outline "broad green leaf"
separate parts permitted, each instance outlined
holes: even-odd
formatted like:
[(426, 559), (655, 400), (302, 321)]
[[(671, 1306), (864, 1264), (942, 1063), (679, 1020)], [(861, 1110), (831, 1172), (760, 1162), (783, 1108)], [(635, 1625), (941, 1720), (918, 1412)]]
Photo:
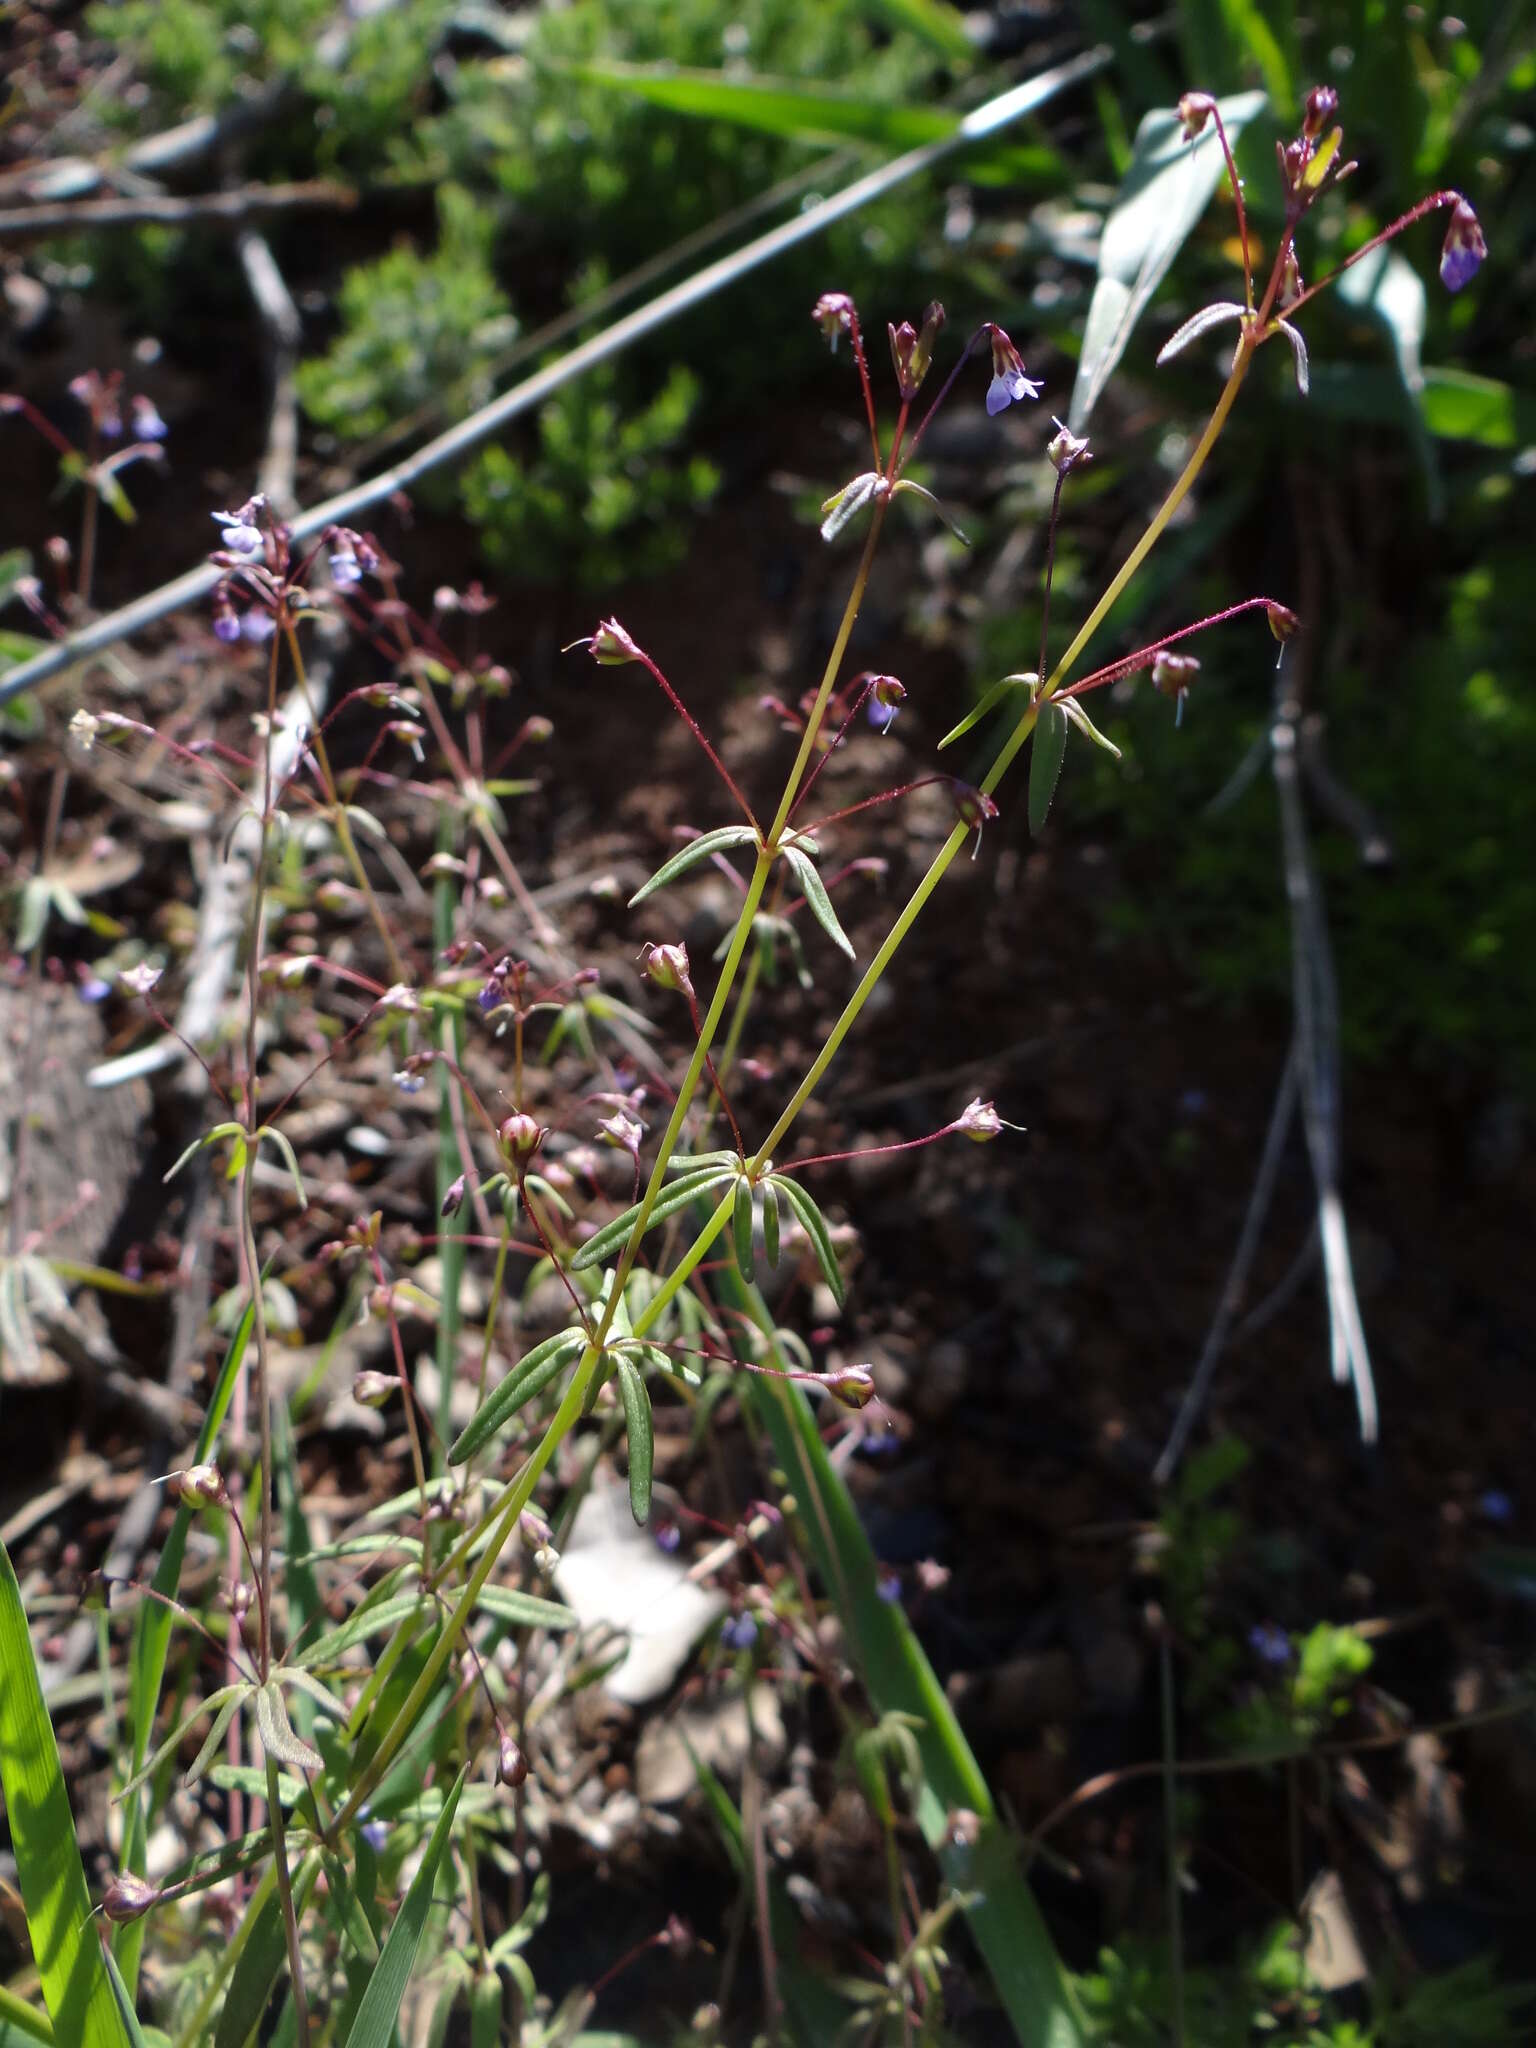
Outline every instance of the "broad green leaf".
[(782, 857), (790, 867), (805, 896), (809, 908), (822, 928), (851, 960), (855, 957), (854, 949), (838, 920), (825, 886), (810, 857), (800, 846), (785, 845), (780, 850)]
[[(1146, 115), (1137, 130), (1132, 163), (1102, 230), (1098, 275), (1088, 313), (1068, 422), (1073, 433), (1081, 433), (1137, 324), (1182, 245), (1203, 214), (1226, 169), (1213, 124), (1192, 144), (1184, 143), (1176, 110), (1154, 110)], [(1233, 146), (1242, 130), (1267, 104), (1263, 92), (1248, 92), (1221, 100), (1220, 112)]]
[(347, 2038), (347, 2048), (381, 2048), (391, 2040), (425, 1926), (439, 1870), (448, 1846), (453, 1822), (466, 1779), (462, 1770), (446, 1799), (420, 1865), (386, 1939)]
[(0, 1543), (0, 1785), (33, 1954), (57, 2042), (77, 2048), (124, 2048), (127, 2036), (103, 1960), (54, 1734), (46, 1709), (18, 1584), (6, 1549)]
[[(627, 1240), (642, 1208), (637, 1202), (606, 1225), (576, 1251), (571, 1260), (572, 1270), (581, 1271), (603, 1262)], [(650, 1212), (647, 1228), (667, 1219), (702, 1190), (718, 1182), (723, 1177), (720, 1169), (712, 1167), (678, 1177), (659, 1194)], [(732, 1166), (736, 1164), (735, 1155), (731, 1155)]]
[(1431, 368), (1425, 371), (1422, 396), (1425, 419), (1431, 432), (1441, 438), (1469, 440), (1494, 449), (1513, 449), (1536, 441), (1536, 393), (1521, 390), (1501, 381), (1450, 368)]
[(633, 909), (655, 892), (701, 861), (710, 858), (713, 854), (756, 842), (757, 834), (751, 826), (741, 825), (718, 828), (689, 841), (683, 848), (664, 863), (629, 901), (629, 907)]
[(628, 1443), (628, 1479), (631, 1510), (636, 1523), (643, 1527), (649, 1519), (654, 1463), (654, 1434), (650, 1398), (643, 1376), (632, 1361), (620, 1357), (616, 1369), (625, 1417)]
[(1424, 473), (1430, 516), (1437, 521), (1443, 514), (1443, 494), (1437, 458), (1423, 415), (1424, 380), (1422, 349), (1427, 320), (1427, 295), (1422, 276), (1399, 250), (1385, 247), (1372, 252), (1341, 275), (1336, 288), (1340, 299), (1379, 324), (1388, 336), (1409, 408), (1415, 447)]
[(562, 1330), (533, 1348), (512, 1370), (487, 1399), (450, 1448), (447, 1459), (452, 1466), (464, 1463), (486, 1443), (525, 1405), (538, 1396), (584, 1346), (587, 1337), (581, 1328)]
[(798, 1182), (786, 1177), (775, 1177), (775, 1182), (810, 1240), (822, 1274), (840, 1308), (845, 1300), (845, 1284), (838, 1264), (829, 1229), (819, 1207)]
[(1058, 782), (1065, 754), (1068, 731), (1068, 719), (1062, 707), (1048, 701), (1040, 707), (1032, 739), (1028, 794), (1028, 819), (1031, 833), (1036, 835), (1043, 829)]

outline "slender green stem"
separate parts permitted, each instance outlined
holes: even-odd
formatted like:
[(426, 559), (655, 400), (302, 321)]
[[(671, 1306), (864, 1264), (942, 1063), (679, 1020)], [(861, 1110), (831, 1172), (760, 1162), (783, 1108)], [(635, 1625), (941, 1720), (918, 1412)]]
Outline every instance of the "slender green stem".
[(1183, 2048), (1186, 2040), (1184, 1999), (1180, 1862), (1178, 1840), (1177, 1759), (1174, 1684), (1170, 1636), (1165, 1625), (1159, 1647), (1164, 1799), (1165, 1853), (1172, 2034), (1174, 2048)]
[(268, 1752), (265, 1761), (274, 1855), (273, 1864), (285, 1933), (296, 2022), (296, 2041), (304, 2048), (310, 2038), (307, 2000), (305, 1991), (298, 1923), (288, 1863), (285, 1828), (281, 1802), (277, 1760)]
[[(1157, 512), (1050, 675), (1043, 694), (1049, 696), (1070, 671), (1083, 649), (1140, 567), (1187, 496), (1221, 434), (1250, 365), (1257, 344), (1250, 327), (1245, 324), (1229, 378), (1197, 446)], [(990, 778), (982, 787), (989, 793), (994, 784)]]
[(55, 2037), (49, 2015), (0, 1984), (0, 2021), (13, 2031), (44, 2043), (53, 2043)]
[(732, 1212), (737, 1194), (734, 1181), (702, 1230), (634, 1321), (633, 1334), (636, 1339), (643, 1338), (654, 1326), (673, 1298), (691, 1276), (725, 1226)]
[[(454, 1120), (455, 1069), (461, 1065), (464, 1055), (463, 1013), (458, 1007), (445, 1007), (437, 1023), (439, 1049), (450, 1054), (454, 1066), (438, 1064), (438, 1126), (436, 1156), (436, 1190), (442, 1287), (434, 1344), (438, 1389), (433, 1471), (440, 1475), (445, 1468), (445, 1451), (453, 1436), (452, 1401), (461, 1318), (460, 1300), (466, 1259), (461, 1220), (443, 1209), (448, 1190), (461, 1171)], [(438, 876), (434, 886), (433, 915), (433, 951), (439, 959), (454, 937), (454, 885), (449, 875)], [(452, 812), (443, 811), (438, 834), (438, 851), (452, 852), (455, 835)]]
[(889, 499), (877, 501), (853, 585), (809, 715), (785, 789), (766, 842), (770, 849), (776, 848), (796, 800), (804, 772), (812, 754), (830, 696), (836, 680), (863, 598)]
[(343, 800), (340, 796), (326, 750), (322, 725), (311, 692), (295, 626), (288, 624), (284, 635), (310, 718), (309, 743), (315, 754), (337, 839), (355, 883), (364, 898), (376, 930), (385, 949), (392, 977), (398, 983), (407, 979), (404, 966), (387, 921), (361, 861)]

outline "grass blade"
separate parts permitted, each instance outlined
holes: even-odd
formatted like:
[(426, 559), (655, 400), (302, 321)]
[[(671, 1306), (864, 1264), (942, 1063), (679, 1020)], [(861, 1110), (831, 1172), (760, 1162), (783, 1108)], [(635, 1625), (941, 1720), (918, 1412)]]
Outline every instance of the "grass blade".
[(386, 1939), (347, 2038), (347, 2048), (377, 2048), (391, 2039), (428, 1915), (439, 1868), (447, 1849), (452, 1825), (466, 1777), (462, 1770), (445, 1802), (420, 1865)]
[(75, 2048), (124, 2048), (127, 2038), (102, 1957), (54, 1734), (46, 1709), (19, 1588), (8, 1554), (0, 1543), (0, 1779), (29, 1934), (55, 2038)]
[(1028, 789), (1028, 821), (1031, 834), (1036, 836), (1042, 830), (1058, 783), (1066, 748), (1068, 725), (1066, 714), (1060, 706), (1048, 702), (1040, 707), (1033, 738)]

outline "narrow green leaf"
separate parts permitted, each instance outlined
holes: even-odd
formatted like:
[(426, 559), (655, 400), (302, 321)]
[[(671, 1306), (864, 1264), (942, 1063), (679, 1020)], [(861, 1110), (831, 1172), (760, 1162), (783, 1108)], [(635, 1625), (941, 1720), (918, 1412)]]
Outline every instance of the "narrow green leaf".
[(732, 1216), (733, 1240), (736, 1263), (744, 1278), (750, 1281), (755, 1277), (755, 1265), (753, 1241), (753, 1192), (751, 1182), (744, 1176), (737, 1181)]
[(127, 2038), (103, 1959), (98, 1929), (94, 1921), (55, 1738), (46, 1708), (18, 1584), (6, 1549), (0, 1543), (0, 1782), (32, 1950), (56, 2039), (74, 2048), (122, 2048)]
[(698, 1171), (706, 1167), (731, 1169), (741, 1165), (740, 1155), (728, 1148), (696, 1154), (681, 1153), (670, 1155), (667, 1161), (666, 1171), (670, 1174), (679, 1174)]
[(1033, 736), (1028, 791), (1028, 817), (1031, 834), (1038, 834), (1045, 823), (1059, 778), (1067, 742), (1068, 720), (1062, 707), (1047, 701), (1040, 709)]
[(971, 731), (998, 704), (1021, 689), (1031, 692), (1038, 686), (1039, 678), (1032, 672), (1004, 676), (988, 688), (974, 708), (944, 735), (938, 743), (941, 750)]
[(257, 1688), (254, 1697), (258, 1735), (264, 1752), (270, 1758), (295, 1770), (321, 1772), (325, 1761), (313, 1747), (301, 1740), (293, 1731), (278, 1681), (273, 1678)]
[(476, 1978), (470, 1998), (470, 2048), (497, 2048), (501, 2038), (504, 1997), (500, 1976), (493, 1970), (481, 1972)]
[(420, 1865), (386, 1939), (379, 1958), (347, 2038), (347, 2048), (382, 2048), (392, 2037), (427, 1918), (440, 1865), (447, 1850), (453, 1822), (465, 1781), (465, 1773), (461, 1771), (446, 1799)]
[(634, 908), (658, 890), (701, 861), (712, 857), (715, 853), (756, 842), (757, 834), (751, 826), (741, 825), (717, 828), (690, 841), (662, 865), (630, 900), (629, 907)]
[(765, 1256), (770, 1269), (777, 1269), (780, 1256), (780, 1197), (776, 1186), (771, 1178), (762, 1184), (762, 1219)]
[(825, 886), (809, 855), (800, 847), (787, 845), (780, 848), (781, 855), (791, 868), (813, 914), (823, 929), (851, 960), (855, 957), (854, 949), (838, 920)]
[(511, 1587), (487, 1584), (477, 1598), (476, 1607), (496, 1619), (516, 1627), (534, 1627), (557, 1631), (566, 1631), (577, 1626), (578, 1618), (574, 1611), (560, 1603)]
[[(1072, 432), (1080, 434), (1137, 324), (1182, 245), (1201, 218), (1226, 169), (1213, 125), (1193, 144), (1184, 143), (1176, 110), (1155, 110), (1145, 115), (1136, 134), (1132, 162), (1101, 233), (1098, 276), (1088, 312), (1068, 422)], [(1221, 115), (1232, 143), (1267, 104), (1263, 92), (1249, 92), (1220, 100)]]
[[(576, 1251), (571, 1260), (572, 1270), (581, 1271), (603, 1262), (626, 1242), (640, 1213), (641, 1205), (636, 1203), (606, 1225)], [(651, 1210), (647, 1227), (653, 1227), (686, 1205), (695, 1195), (723, 1178), (720, 1169), (711, 1167), (678, 1177), (661, 1192)], [(735, 1155), (731, 1155), (731, 1165), (737, 1165)]]
[(22, 2041), (38, 2041), (50, 2045), (55, 2039), (51, 2023), (45, 2011), (41, 2011), (4, 1985), (0, 1983), (0, 2048), (21, 2048)]
[(779, 137), (835, 143), (859, 140), (892, 151), (902, 151), (948, 137), (959, 125), (958, 117), (942, 109), (880, 102), (839, 87), (767, 77), (729, 78), (718, 72), (674, 66), (651, 67), (608, 62), (569, 66), (570, 73), (590, 83), (621, 89), (675, 113), (727, 122)]
[(451, 1465), (462, 1464), (487, 1443), (525, 1404), (538, 1396), (586, 1343), (585, 1331), (579, 1328), (560, 1331), (533, 1348), (498, 1385), (449, 1449), (448, 1460)]
[(822, 1274), (840, 1307), (844, 1304), (846, 1290), (826, 1221), (817, 1205), (808, 1193), (798, 1182), (786, 1177), (776, 1179), (776, 1183), (810, 1240)]
[(654, 1463), (654, 1433), (650, 1398), (643, 1376), (633, 1362), (621, 1357), (617, 1366), (617, 1376), (625, 1416), (628, 1442), (628, 1479), (631, 1510), (636, 1523), (643, 1527), (649, 1519)]
[(285, 1135), (274, 1127), (268, 1126), (258, 1133), (258, 1139), (270, 1141), (276, 1146), (289, 1170), (301, 1209), (308, 1209), (308, 1198), (304, 1183), (292, 1145)]
[(1122, 750), (1098, 730), (1083, 708), (1079, 698), (1068, 697), (1058, 706), (1070, 722), (1083, 732), (1087, 739), (1117, 760), (1122, 758)]
[[(130, 2048), (148, 2048), (147, 2038), (134, 2009), (134, 2001), (120, 1972), (109, 1945), (103, 1944), (102, 1955), (115, 2006)], [(157, 2033), (157, 2041), (165, 2038)]]

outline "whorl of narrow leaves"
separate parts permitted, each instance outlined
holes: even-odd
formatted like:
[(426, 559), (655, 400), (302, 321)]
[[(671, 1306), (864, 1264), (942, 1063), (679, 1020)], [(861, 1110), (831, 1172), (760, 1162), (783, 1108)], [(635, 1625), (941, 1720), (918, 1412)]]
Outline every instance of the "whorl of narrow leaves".
[(628, 1479), (631, 1510), (637, 1524), (644, 1527), (650, 1513), (654, 1460), (654, 1434), (650, 1398), (643, 1376), (633, 1361), (620, 1357), (617, 1367), (618, 1384), (625, 1416), (628, 1442)]
[(528, 1352), (486, 1400), (451, 1447), (448, 1454), (450, 1464), (462, 1464), (487, 1443), (528, 1402), (536, 1397), (582, 1348), (586, 1340), (585, 1332), (577, 1327), (555, 1333)]

